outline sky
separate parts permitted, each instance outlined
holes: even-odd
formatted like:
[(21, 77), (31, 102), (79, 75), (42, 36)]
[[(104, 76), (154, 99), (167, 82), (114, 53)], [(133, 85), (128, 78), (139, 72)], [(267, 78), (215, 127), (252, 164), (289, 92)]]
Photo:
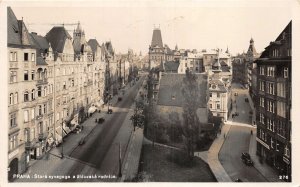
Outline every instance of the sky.
[[(76, 24), (79, 20), (85, 32), (87, 40), (95, 37), (99, 43), (111, 40), (116, 52), (126, 53), (129, 48), (138, 53), (146, 54), (150, 44), (154, 27), (160, 27), (161, 30), (163, 43), (174, 49), (176, 44), (181, 49), (195, 49), (199, 50), (206, 49), (221, 48), (225, 50), (228, 46), (229, 50), (233, 55), (247, 51), (251, 37), (254, 39), (255, 45), (258, 52), (262, 52), (267, 45), (276, 38), (289, 22), (292, 18), (292, 4), (282, 0), (272, 1), (266, 0), (249, 2), (243, 1), (226, 1), (222, 2), (194, 1), (188, 1), (184, 3), (180, 1), (173, 1), (159, 0), (152, 3), (149, 1), (129, 1), (117, 3), (100, 3), (90, 2), (84, 5), (76, 3), (72, 4), (59, 2), (50, 4), (36, 3), (32, 5), (19, 3), (12, 4), (11, 6), (18, 19), (23, 19), (29, 31), (44, 35), (53, 27), (53, 24)], [(77, 25), (65, 25), (72, 37), (73, 35), (73, 30)]]

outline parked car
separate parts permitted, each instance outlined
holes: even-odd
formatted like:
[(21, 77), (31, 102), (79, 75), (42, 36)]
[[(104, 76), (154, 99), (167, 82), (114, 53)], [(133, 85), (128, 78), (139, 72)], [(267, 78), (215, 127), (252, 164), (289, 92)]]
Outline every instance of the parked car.
[(238, 96), (238, 93), (236, 92), (235, 91), (234, 96)]
[(249, 102), (248, 98), (245, 98), (245, 102)]
[(234, 182), (244, 182), (240, 179), (238, 178), (234, 180), (236, 181)]
[(248, 166), (253, 166), (254, 164), (252, 160), (251, 159), (250, 155), (248, 153), (244, 152), (243, 151), (241, 158), (244, 163)]

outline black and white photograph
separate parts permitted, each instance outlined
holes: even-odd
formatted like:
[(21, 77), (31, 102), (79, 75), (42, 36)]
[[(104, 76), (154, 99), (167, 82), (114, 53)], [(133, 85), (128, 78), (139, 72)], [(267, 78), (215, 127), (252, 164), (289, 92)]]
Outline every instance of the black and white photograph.
[(101, 183), (108, 184), (129, 182), (143, 184), (151, 182), (191, 182), (195, 185), (244, 182), (254, 185), (258, 183), (292, 186), (299, 185), (295, 163), (297, 159), (296, 142), (298, 117), (294, 109), (299, 107), (297, 96), (297, 60), (300, 54), (293, 46), (298, 46), (294, 27), (299, 28), (300, 1), (267, 0), (257, 1), (232, 0), (218, 1), (145, 0), (141, 1), (114, 0), (110, 1), (1, 1), (1, 63), (5, 64), (1, 70), (1, 116), (3, 128), (1, 134), (1, 186), (46, 183), (50, 185), (61, 183), (71, 185), (75, 183)]

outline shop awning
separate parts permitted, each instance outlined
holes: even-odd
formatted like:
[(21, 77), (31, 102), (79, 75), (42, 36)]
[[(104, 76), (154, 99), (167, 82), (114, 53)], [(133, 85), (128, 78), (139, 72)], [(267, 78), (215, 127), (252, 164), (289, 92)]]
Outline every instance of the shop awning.
[(61, 126), (57, 126), (59, 127), (56, 127), (55, 132), (56, 137), (55, 135), (56, 138), (57, 143), (58, 142), (62, 142), (62, 131)]
[(63, 132), (66, 134), (64, 136), (70, 133), (71, 131), (72, 130), (68, 127), (67, 127), (65, 123), (63, 123)]
[(97, 108), (95, 106), (91, 106), (88, 111), (89, 114), (90, 112), (90, 114), (95, 112)]

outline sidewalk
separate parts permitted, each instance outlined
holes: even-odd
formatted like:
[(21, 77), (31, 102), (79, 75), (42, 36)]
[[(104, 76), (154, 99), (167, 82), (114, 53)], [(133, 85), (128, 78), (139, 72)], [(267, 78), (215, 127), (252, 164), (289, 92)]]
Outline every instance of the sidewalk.
[(229, 130), (230, 130), (230, 126), (229, 124), (225, 124), (222, 129), (222, 133), (216, 138), (208, 151), (200, 152), (195, 152), (194, 155), (201, 158), (202, 159), (208, 164), (211, 170), (216, 178), (218, 182), (232, 182), (231, 178), (229, 176), (221, 164), (218, 157), (219, 152), (226, 138), (226, 136)]
[[(102, 118), (100, 117), (106, 118), (111, 116), (106, 113), (107, 109), (107, 104), (101, 109), (101, 113), (95, 112), (92, 116), (88, 118), (81, 124), (84, 128), (79, 134), (71, 133), (66, 137), (64, 138), (64, 142), (58, 147), (54, 147), (50, 150), (39, 160), (32, 160), (29, 162), (29, 166), (25, 172), (23, 173), (24, 175), (29, 174), (29, 175), (34, 174), (42, 174), (46, 175), (52, 174), (60, 174), (63, 175), (70, 167), (76, 163), (80, 163), (87, 166), (94, 167), (89, 164), (73, 158), (69, 157), (73, 150), (78, 146), (78, 142), (83, 138), (87, 138), (93, 133), (93, 129), (98, 125), (102, 125), (95, 122), (95, 118)], [(114, 107), (118, 100), (118, 95), (115, 95), (111, 100), (111, 107), (114, 111)], [(21, 179), (17, 179), (16, 182), (42, 181), (46, 181), (42, 179), (39, 180), (37, 179), (31, 180)], [(63, 147), (64, 158), (61, 160), (62, 150), (62, 145)], [(131, 88), (128, 84), (124, 89), (127, 90)], [(50, 173), (54, 171), (56, 171), (56, 173)], [(59, 170), (59, 173), (55, 170)], [(128, 93), (126, 91), (125, 95)]]
[[(137, 176), (138, 172), (140, 158), (142, 147), (144, 135), (143, 134), (143, 129), (139, 128), (136, 128), (134, 132), (133, 130), (125, 151), (124, 158), (122, 161), (122, 176), (119, 180), (121, 181), (130, 180)], [(141, 84), (141, 85), (135, 98), (136, 100), (140, 100), (142, 99), (139, 93), (144, 90), (143, 85), (145, 78)], [(131, 124), (130, 118), (133, 114), (133, 110), (129, 112), (125, 122), (130, 121), (129, 123)], [(131, 108), (134, 109), (135, 105), (134, 103)]]
[(143, 141), (143, 129), (138, 128), (138, 129), (135, 130), (130, 140), (124, 161), (122, 165), (122, 176), (121, 181), (130, 180), (137, 176), (138, 172), (140, 157)]
[(248, 97), (250, 107), (253, 112), (252, 119), (252, 130), (253, 134), (250, 140), (249, 145), (249, 153), (254, 163), (254, 166), (257, 170), (260, 173), (270, 182), (281, 182), (283, 181), (279, 180), (278, 175), (275, 170), (265, 163), (261, 164), (259, 160), (259, 158), (256, 154), (257, 144), (256, 140), (257, 130), (255, 123), (256, 117), (256, 113), (252, 99), (250, 96), (249, 92), (247, 92), (246, 95), (247, 99)]
[(258, 171), (260, 173), (270, 182), (284, 182), (281, 180), (279, 180), (278, 173), (266, 163), (260, 163), (259, 158), (260, 157), (256, 155), (256, 148), (257, 144), (256, 143), (256, 139), (257, 129), (255, 128), (253, 128), (253, 134), (250, 140), (249, 151), (249, 153), (254, 163), (254, 166)]

